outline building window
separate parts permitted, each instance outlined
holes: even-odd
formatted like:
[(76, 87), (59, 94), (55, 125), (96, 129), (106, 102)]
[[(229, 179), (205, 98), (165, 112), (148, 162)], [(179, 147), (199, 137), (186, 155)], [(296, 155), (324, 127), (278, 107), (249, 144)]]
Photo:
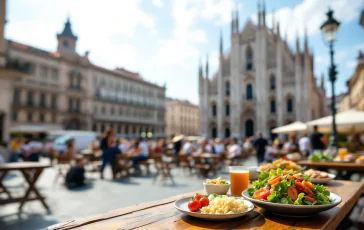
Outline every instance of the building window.
[(246, 92), (247, 90), (247, 100), (252, 100), (253, 98), (253, 91), (252, 86), (253, 85), (249, 84), (247, 86)]
[(64, 40), (63, 43), (63, 47), (65, 48), (69, 48), (69, 46), (68, 41)]
[(212, 116), (215, 117), (216, 117), (217, 111), (217, 109), (216, 104), (213, 104), (212, 107)]
[(270, 102), (270, 108), (271, 114), (275, 114), (276, 110), (276, 103), (274, 99), (273, 98)]
[(96, 132), (97, 130), (97, 125), (94, 123), (92, 126), (92, 130)]
[(290, 97), (287, 101), (287, 111), (288, 113), (292, 113), (293, 111), (293, 102), (291, 98)]
[(58, 70), (56, 69), (52, 69), (52, 78), (54, 81), (58, 81)]
[(44, 113), (40, 113), (39, 116), (39, 120), (40, 122), (44, 122), (45, 121), (45, 117)]
[(47, 68), (46, 67), (42, 67), (41, 70), (41, 76), (43, 79), (44, 80), (48, 79), (47, 78)]
[(110, 114), (113, 115), (114, 115), (114, 110), (113, 106), (110, 110)]
[(253, 70), (253, 52), (251, 47), (249, 46), (248, 45), (246, 53), (246, 57), (247, 63), (246, 70), (249, 71)]
[(56, 123), (56, 114), (54, 113), (52, 113), (52, 117), (51, 120), (52, 118), (52, 123)]
[(225, 92), (226, 96), (230, 96), (230, 83), (228, 80), (226, 83), (226, 87), (225, 85), (226, 89), (226, 94)]
[(226, 117), (227, 116), (231, 115), (230, 114), (230, 107), (229, 103), (226, 103), (225, 108)]
[(27, 120), (28, 122), (32, 122), (33, 120), (33, 116), (32, 112), (28, 112), (27, 115)]
[(40, 96), (40, 100), (39, 104), (40, 102), (39, 106), (43, 108), (47, 107), (46, 106), (46, 95), (43, 93), (41, 93)]
[(13, 96), (13, 103), (16, 104), (20, 104), (20, 93), (19, 89), (14, 89)]
[(18, 117), (18, 115), (16, 111), (13, 111), (12, 114), (12, 121), (17, 121)]
[(106, 109), (104, 105), (101, 110), (101, 113), (104, 114), (106, 113)]
[(31, 63), (29, 63), (28, 71), (29, 75), (34, 75), (35, 73), (35, 64)]
[(271, 75), (270, 78), (270, 90), (275, 90), (276, 86), (275, 83), (275, 79), (274, 75)]
[(52, 109), (56, 109), (57, 107), (57, 99), (56, 95), (52, 95), (51, 100), (51, 105)]
[(29, 106), (33, 106), (33, 92), (28, 92), (27, 97), (27, 105)]

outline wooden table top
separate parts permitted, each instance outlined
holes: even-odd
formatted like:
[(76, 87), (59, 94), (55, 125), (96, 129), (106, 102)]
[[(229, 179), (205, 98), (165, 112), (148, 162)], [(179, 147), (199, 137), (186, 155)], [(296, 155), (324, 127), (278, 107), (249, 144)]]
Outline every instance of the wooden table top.
[(0, 171), (11, 170), (32, 169), (41, 168), (47, 168), (53, 166), (49, 163), (33, 162), (13, 162), (15, 163), (10, 163), (0, 164)]
[(198, 192), (204, 191), (197, 191), (168, 198), (161, 200), (149, 202), (115, 210), (102, 214), (58, 224), (48, 227), (47, 230), (86, 229), (132, 229), (136, 228), (149, 229), (241, 229), (251, 228), (272, 229), (292, 229), (293, 226), (296, 229), (335, 229), (353, 207), (364, 191), (364, 183), (334, 180), (328, 184), (329, 190), (339, 195), (342, 199), (342, 203), (330, 210), (318, 214), (313, 217), (301, 218), (283, 217), (268, 213), (257, 207), (250, 213), (244, 217), (225, 221), (209, 221), (190, 217), (181, 213), (174, 208), (174, 202), (180, 198), (193, 196)]
[(303, 166), (307, 166), (310, 168), (325, 168), (341, 170), (354, 171), (360, 172), (364, 172), (364, 164), (361, 164), (353, 162), (342, 162), (326, 161), (316, 162), (308, 160), (303, 160), (296, 163)]

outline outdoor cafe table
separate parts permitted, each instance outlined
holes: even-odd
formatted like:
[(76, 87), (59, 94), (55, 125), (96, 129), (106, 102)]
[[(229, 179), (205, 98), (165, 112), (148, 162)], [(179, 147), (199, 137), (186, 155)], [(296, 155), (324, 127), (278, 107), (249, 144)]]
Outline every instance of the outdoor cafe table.
[(340, 162), (328, 161), (324, 161), (316, 162), (308, 160), (303, 160), (296, 163), (302, 166), (306, 166), (309, 168), (323, 168), (339, 170), (344, 170), (349, 171), (360, 172), (364, 173), (364, 164), (361, 164), (353, 162)]
[(54, 225), (47, 228), (47, 230), (87, 229), (164, 229), (248, 229), (246, 228), (268, 229), (336, 229), (341, 222), (353, 207), (361, 195), (364, 191), (364, 183), (337, 180), (333, 181), (328, 184), (329, 190), (339, 195), (342, 199), (341, 204), (334, 208), (311, 217), (304, 218), (284, 217), (265, 212), (264, 210), (257, 207), (245, 217), (224, 221), (209, 221), (190, 217), (181, 213), (174, 208), (174, 202), (180, 198), (193, 196), (198, 192), (202, 193), (204, 191), (196, 191), (159, 200), (118, 209), (94, 216), (70, 221)]
[[(0, 199), (0, 205), (20, 202), (19, 210), (21, 210), (25, 202), (30, 201), (37, 200), (41, 201), (41, 202), (46, 209), (49, 210), (49, 208), (45, 201), (45, 198), (41, 196), (41, 195), (35, 186), (37, 180), (45, 168), (51, 167), (51, 165), (47, 163), (31, 162), (18, 162), (12, 163), (0, 164), (0, 174), (1, 172), (0, 181), (0, 193), (6, 193), (8, 197), (7, 199)], [(6, 187), (2, 182), (9, 171), (20, 171), (25, 179), (29, 186), (24, 196), (16, 198), (12, 196)], [(31, 197), (31, 192), (34, 192), (35, 197)]]

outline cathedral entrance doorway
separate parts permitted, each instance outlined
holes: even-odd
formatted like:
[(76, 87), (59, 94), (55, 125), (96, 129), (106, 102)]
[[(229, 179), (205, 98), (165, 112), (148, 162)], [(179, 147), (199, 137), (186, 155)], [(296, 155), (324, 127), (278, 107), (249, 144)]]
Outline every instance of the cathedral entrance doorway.
[(217, 131), (216, 127), (213, 127), (212, 130), (212, 138), (216, 138), (217, 136)]
[(245, 124), (245, 136), (248, 137), (253, 136), (254, 132), (254, 124), (252, 120), (250, 119), (246, 121)]
[(227, 128), (225, 130), (225, 138), (231, 137), (230, 136), (230, 130), (231, 129)]

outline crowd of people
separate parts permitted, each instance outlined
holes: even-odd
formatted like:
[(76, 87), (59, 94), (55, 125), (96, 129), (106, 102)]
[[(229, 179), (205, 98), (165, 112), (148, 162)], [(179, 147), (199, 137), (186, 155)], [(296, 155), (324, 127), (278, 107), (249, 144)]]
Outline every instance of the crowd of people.
[[(193, 154), (205, 153), (209, 153), (221, 156), (225, 159), (235, 159), (240, 158), (244, 155), (256, 155), (258, 165), (264, 162), (271, 162), (277, 157), (277, 153), (282, 152), (286, 153), (285, 157), (292, 160), (298, 160), (309, 156), (312, 152), (323, 151), (327, 145), (327, 141), (323, 135), (318, 132), (318, 127), (314, 127), (314, 131), (309, 135), (303, 134), (298, 141), (295, 134), (290, 134), (287, 141), (277, 138), (271, 141), (263, 137), (262, 133), (258, 133), (257, 136), (247, 138), (203, 139), (189, 139), (180, 134), (169, 139), (147, 139), (143, 138), (135, 139), (117, 138), (110, 127), (104, 131), (103, 135), (90, 143), (89, 150), (93, 152), (101, 151), (101, 157), (102, 163), (99, 169), (101, 178), (104, 178), (104, 169), (108, 164), (115, 172), (115, 155), (120, 154), (125, 154), (132, 164), (135, 174), (141, 174), (140, 162), (145, 161), (151, 156), (161, 156), (168, 153), (169, 155), (176, 156), (183, 154), (190, 156)], [(50, 158), (65, 159), (72, 159), (76, 162), (69, 172), (66, 178), (67, 184), (76, 185), (83, 184), (84, 176), (84, 166), (86, 162), (82, 155), (75, 151), (73, 139), (68, 140), (64, 148), (55, 152), (52, 148), (52, 143), (47, 141), (42, 143), (37, 137), (27, 140), (20, 138), (13, 139), (10, 145), (10, 150), (11, 154), (9, 158), (10, 163), (18, 161), (20, 157), (25, 161), (39, 161), (39, 156), (43, 154), (48, 154)]]

